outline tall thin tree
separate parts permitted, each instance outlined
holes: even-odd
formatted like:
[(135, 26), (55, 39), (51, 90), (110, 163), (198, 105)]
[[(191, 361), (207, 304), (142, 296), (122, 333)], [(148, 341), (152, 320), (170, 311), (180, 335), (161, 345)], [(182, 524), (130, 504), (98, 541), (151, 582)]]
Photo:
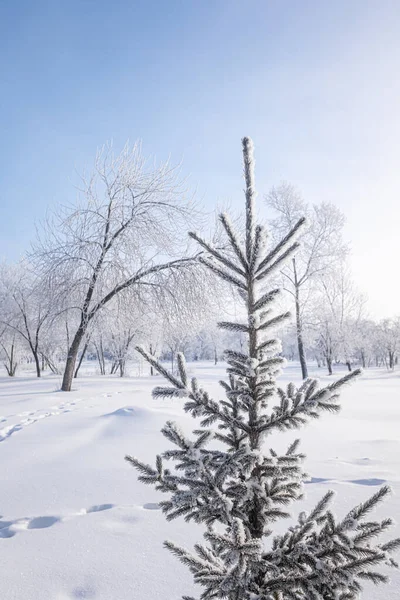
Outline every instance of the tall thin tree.
[[(157, 457), (155, 468), (131, 456), (125, 457), (139, 472), (141, 481), (153, 485), (170, 497), (160, 504), (168, 519), (181, 517), (205, 526), (205, 544), (195, 544), (195, 554), (170, 542), (164, 543), (193, 573), (195, 582), (203, 588), (201, 599), (256, 600), (354, 600), (358, 595), (363, 579), (378, 583), (386, 581), (385, 575), (375, 571), (374, 566), (387, 562), (394, 565), (388, 554), (400, 546), (400, 539), (374, 546), (370, 541), (391, 524), (391, 520), (365, 522), (364, 517), (390, 490), (384, 487), (363, 504), (351, 510), (343, 520), (336, 520), (329, 507), (333, 493), (329, 491), (309, 514), (301, 513), (297, 525), (272, 538), (271, 524), (276, 520), (288, 516), (285, 506), (301, 497), (303, 473), (301, 465), (304, 456), (298, 452), (298, 440), (294, 441), (284, 455), (265, 450), (265, 439), (271, 432), (297, 428), (326, 411), (338, 412), (338, 391), (360, 373), (356, 371), (320, 390), (315, 380), (306, 380), (299, 389), (290, 383), (285, 390), (277, 386), (276, 378), (284, 361), (279, 355), (279, 341), (269, 333), (288, 318), (288, 313), (274, 314), (273, 307), (280, 290), (267, 288), (272, 274), (293, 257), (299, 245), (294, 239), (303, 222), (299, 221), (280, 243), (268, 252), (265, 248), (265, 231), (254, 222), (254, 200), (255, 196), (253, 146), (249, 137), (242, 140), (246, 188), (246, 226), (244, 247), (225, 214), (221, 219), (234, 254), (219, 251), (195, 234), (191, 234), (208, 253), (201, 261), (219, 276), (237, 288), (246, 308), (247, 322), (221, 322), (220, 327), (245, 333), (248, 341), (248, 352), (226, 351), (229, 380), (221, 382), (227, 398), (218, 402), (212, 399), (194, 378), (189, 381), (183, 356), (179, 355), (177, 376), (169, 372), (142, 348), (138, 350), (170, 383), (170, 387), (156, 387), (153, 392), (154, 397), (179, 397), (185, 400), (184, 409), (202, 422), (189, 439), (174, 422), (167, 422), (161, 433), (175, 446)], [(175, 470), (165, 468), (165, 461), (173, 461)], [(206, 448), (212, 439), (219, 443), (212, 449)]]
[(294, 310), (298, 351), (303, 380), (308, 377), (308, 373), (304, 337), (304, 314), (308, 307), (308, 301), (314, 297), (317, 286), (316, 279), (329, 272), (338, 260), (344, 256), (347, 250), (342, 239), (342, 231), (344, 223), (344, 217), (337, 207), (329, 203), (308, 206), (294, 186), (288, 183), (283, 183), (271, 189), (266, 199), (269, 206), (275, 210), (278, 216), (270, 221), (270, 224), (274, 238), (278, 239), (289, 232), (302, 215), (306, 215), (308, 223), (301, 231), (301, 246), (298, 252), (286, 263), (281, 271), (283, 279), (283, 289), (290, 294), (294, 302)]

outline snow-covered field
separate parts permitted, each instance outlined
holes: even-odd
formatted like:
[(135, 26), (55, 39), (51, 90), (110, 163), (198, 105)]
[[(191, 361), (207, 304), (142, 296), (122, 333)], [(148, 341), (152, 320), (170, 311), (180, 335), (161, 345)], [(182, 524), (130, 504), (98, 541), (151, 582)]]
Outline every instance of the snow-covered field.
[[(164, 438), (159, 432), (165, 420), (177, 420), (186, 431), (192, 428), (195, 421), (183, 413), (180, 400), (152, 400), (151, 389), (160, 380), (144, 376), (121, 379), (91, 375), (77, 379), (73, 393), (59, 392), (60, 379), (51, 375), (38, 380), (30, 375), (14, 378), (0, 377), (0, 452), (1, 460), (0, 529), (1, 599), (8, 600), (174, 600), (185, 594), (197, 594), (185, 567), (161, 547), (166, 537), (190, 548), (199, 535), (199, 527), (179, 520), (167, 524), (157, 504), (160, 497), (152, 488), (137, 482), (136, 472), (122, 459), (126, 453), (133, 454), (146, 461), (153, 462), (155, 454), (165, 449)], [(313, 479), (306, 485), (307, 499), (293, 508), (297, 512), (313, 504), (329, 488), (337, 491), (335, 512), (341, 514), (376, 491), (380, 484), (388, 482), (396, 493), (379, 509), (379, 515), (392, 515), (400, 521), (400, 376), (380, 370), (368, 370), (360, 381), (344, 391), (340, 416), (326, 415), (300, 432), (279, 433), (270, 438), (270, 446), (280, 449), (297, 436), (302, 436), (302, 448), (308, 455), (306, 469)], [(223, 366), (200, 363), (191, 366), (205, 387), (219, 392), (218, 380), (224, 375)], [(368, 587), (363, 600), (392, 600), (400, 597), (400, 573), (392, 571), (392, 584), (378, 588)], [(299, 368), (290, 365), (280, 381), (298, 380)], [(390, 536), (400, 535), (400, 527), (395, 527)], [(288, 526), (288, 521), (279, 524), (280, 528)]]

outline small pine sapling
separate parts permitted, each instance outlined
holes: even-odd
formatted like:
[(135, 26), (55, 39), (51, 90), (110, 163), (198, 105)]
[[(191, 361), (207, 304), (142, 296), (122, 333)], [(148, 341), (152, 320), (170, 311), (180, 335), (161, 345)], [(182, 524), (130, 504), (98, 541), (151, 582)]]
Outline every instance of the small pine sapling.
[[(145, 358), (169, 383), (169, 387), (155, 387), (153, 397), (179, 397), (184, 401), (184, 409), (201, 422), (189, 439), (174, 422), (167, 422), (161, 432), (173, 446), (156, 459), (155, 468), (131, 456), (125, 458), (140, 472), (139, 479), (166, 494), (168, 499), (160, 503), (168, 520), (181, 516), (204, 527), (204, 544), (197, 544), (192, 552), (169, 542), (164, 543), (193, 573), (195, 582), (202, 587), (201, 599), (256, 600), (353, 600), (358, 598), (365, 580), (380, 583), (388, 581), (386, 575), (376, 568), (382, 565), (398, 566), (389, 555), (400, 546), (400, 539), (384, 543), (374, 543), (374, 539), (391, 525), (391, 519), (368, 521), (364, 518), (390, 491), (386, 485), (362, 505), (353, 508), (341, 521), (336, 518), (330, 508), (333, 492), (329, 491), (309, 514), (301, 513), (296, 524), (281, 535), (273, 535), (272, 526), (275, 521), (289, 516), (287, 506), (302, 497), (304, 475), (302, 467), (304, 456), (299, 452), (297, 439), (282, 456), (265, 447), (266, 438), (273, 432), (299, 428), (325, 411), (338, 412), (339, 391), (361, 372), (356, 370), (321, 390), (316, 380), (308, 379), (298, 388), (292, 383), (285, 389), (278, 387), (276, 379), (285, 360), (279, 355), (281, 343), (270, 333), (289, 317), (288, 313), (276, 314), (273, 307), (281, 290), (267, 288), (271, 275), (293, 256), (298, 246), (296, 236), (305, 223), (302, 219), (281, 242), (268, 252), (266, 245), (266, 231), (254, 222), (254, 202), (255, 196), (253, 146), (250, 138), (243, 138), (243, 147), (246, 205), (246, 229), (243, 244), (226, 215), (220, 217), (229, 242), (228, 250), (218, 250), (194, 233), (189, 234), (206, 250), (201, 262), (237, 289), (246, 307), (247, 323), (221, 322), (220, 328), (244, 332), (248, 341), (248, 353), (226, 350), (228, 379), (220, 382), (226, 398), (217, 402), (193, 379), (189, 380), (183, 355), (178, 356), (178, 375), (172, 374), (142, 348), (137, 349)], [(174, 463), (174, 469), (164, 468), (166, 460)], [(211, 450), (209, 443), (217, 442)]]

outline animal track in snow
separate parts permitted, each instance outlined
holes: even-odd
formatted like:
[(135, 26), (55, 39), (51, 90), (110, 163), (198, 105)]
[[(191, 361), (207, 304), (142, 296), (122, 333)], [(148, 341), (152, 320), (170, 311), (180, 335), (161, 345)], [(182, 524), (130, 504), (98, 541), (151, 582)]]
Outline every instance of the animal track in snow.
[[(66, 522), (92, 514), (107, 511), (115, 508), (126, 509), (130, 509), (161, 510), (160, 504), (151, 502), (143, 505), (118, 505), (111, 503), (107, 503), (94, 505), (82, 510), (61, 516), (55, 515), (48, 515), (33, 517), (25, 517), (12, 520), (4, 520), (0, 514), (0, 539), (8, 539), (13, 537), (18, 533), (23, 531), (45, 529), (52, 527), (58, 523)], [(123, 523), (135, 523), (137, 520), (137, 513), (123, 514), (119, 516), (119, 520), (114, 521), (104, 522), (106, 527), (113, 530), (120, 528), (124, 529)]]
[(52, 516), (44, 516), (40, 517), (36, 517), (30, 520), (27, 529), (42, 529), (50, 527), (56, 523), (60, 521), (60, 518)]
[(325, 478), (313, 477), (309, 480), (304, 483), (310, 484), (331, 482), (334, 483), (349, 483), (357, 485), (374, 486), (382, 485), (388, 482), (384, 479), (376, 478), (369, 478), (350, 480), (339, 480), (331, 478)]
[[(6, 426), (0, 429), (0, 442), (4, 441), (13, 434), (38, 421), (52, 416), (56, 416), (65, 413), (71, 412), (77, 410), (77, 403), (81, 402), (84, 399), (77, 399), (70, 402), (63, 402), (60, 404), (51, 406), (49, 410), (39, 409), (35, 411), (26, 411), (15, 415), (23, 418), (20, 422), (15, 424)], [(7, 422), (6, 418), (0, 417), (0, 423)]]
[(310, 477), (312, 478), (304, 483), (308, 484), (319, 483), (323, 483), (328, 482), (333, 480), (329, 478), (328, 478)]
[(345, 459), (339, 459), (341, 458), (332, 459), (328, 462), (335, 463), (346, 464), (356, 466), (361, 466), (365, 467), (379, 465), (377, 464), (382, 464), (383, 460), (367, 457), (361, 457), (363, 458)]
[(351, 480), (350, 483), (351, 483), (359, 485), (373, 486), (382, 485), (386, 483), (386, 479), (374, 478), (365, 478), (367, 479), (363, 479)]
[(96, 597), (96, 593), (93, 587), (79, 587), (74, 589), (73, 594), (73, 598), (76, 599), (92, 599)]
[(18, 533), (22, 531), (42, 529), (50, 528), (57, 523), (70, 520), (72, 518), (77, 518), (84, 515), (109, 510), (116, 506), (113, 504), (103, 504), (92, 506), (77, 513), (73, 513), (62, 517), (53, 515), (33, 517), (26, 517), (13, 520), (2, 520), (0, 515), (0, 538), (7, 539), (13, 537)]
[(61, 517), (51, 516), (40, 516), (42, 517), (27, 518), (23, 518), (12, 521), (0, 521), (0, 538), (5, 538), (5, 539), (13, 537), (20, 531), (38, 529), (44, 529), (52, 526), (57, 522), (61, 521)]
[(102, 504), (100, 505), (95, 505), (91, 507), (89, 507), (86, 511), (88, 514), (96, 512), (102, 512), (113, 508), (116, 506), (113, 504)]
[(21, 424), (17, 424), (15, 425), (7, 426), (1, 429), (0, 432), (0, 442), (5, 440), (15, 432), (20, 430), (24, 426)]

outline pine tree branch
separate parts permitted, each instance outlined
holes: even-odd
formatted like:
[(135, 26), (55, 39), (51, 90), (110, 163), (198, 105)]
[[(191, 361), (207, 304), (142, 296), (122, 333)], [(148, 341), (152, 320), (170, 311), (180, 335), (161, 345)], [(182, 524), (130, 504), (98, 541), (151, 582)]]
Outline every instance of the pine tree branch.
[(199, 261), (205, 266), (211, 270), (221, 278), (230, 283), (241, 289), (246, 291), (247, 287), (245, 283), (232, 275), (227, 271), (224, 270), (216, 265), (208, 259), (200, 256)]
[(304, 227), (306, 223), (306, 218), (301, 218), (296, 224), (282, 240), (275, 246), (273, 250), (268, 253), (267, 255), (259, 265), (257, 270), (260, 271), (265, 267), (278, 255), (282, 252), (287, 251), (287, 247), (290, 242), (299, 234)]
[(227, 214), (225, 213), (220, 215), (220, 220), (227, 234), (232, 247), (243, 266), (247, 273), (248, 267), (248, 262), (242, 249), (240, 243)]
[(226, 267), (234, 271), (243, 277), (247, 275), (241, 268), (236, 265), (228, 258), (214, 248), (204, 240), (195, 232), (189, 232), (189, 236), (193, 239), (197, 241), (207, 252), (213, 256), (218, 260)]

